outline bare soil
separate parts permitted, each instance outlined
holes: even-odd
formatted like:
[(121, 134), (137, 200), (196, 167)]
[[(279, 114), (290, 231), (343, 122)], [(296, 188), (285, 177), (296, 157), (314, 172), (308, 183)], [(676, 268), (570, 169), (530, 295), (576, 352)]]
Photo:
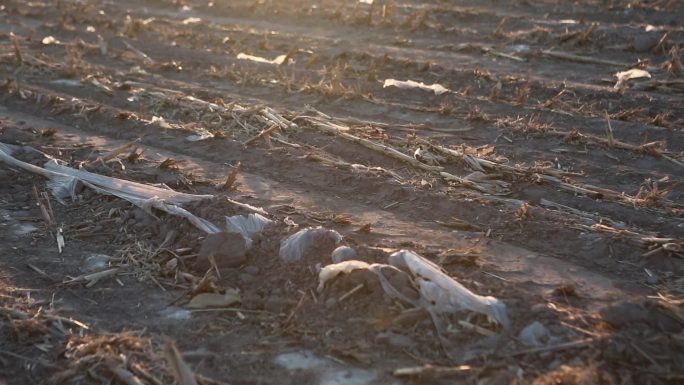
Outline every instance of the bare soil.
[[(205, 271), (204, 233), (183, 219), (155, 211), (150, 214), (124, 200), (81, 187), (76, 200), (56, 201), (45, 179), (0, 162), (0, 384), (173, 383), (175, 345), (199, 383), (262, 384), (684, 384), (684, 88), (684, 3), (676, 1), (384, 1), (380, 2), (330, 1), (35, 1), (5, 0), (0, 5), (0, 142), (13, 145), (15, 158), (41, 167), (50, 157), (91, 172), (170, 188), (187, 193), (214, 195), (211, 199), (186, 205), (187, 210), (222, 227), (226, 216), (250, 213), (236, 202), (262, 208), (273, 221), (246, 252), (231, 249), (229, 268)], [(319, 267), (332, 263), (328, 244), (295, 263), (283, 263), (278, 254), (281, 240), (303, 228), (318, 226), (336, 230), (363, 262), (385, 262), (392, 251), (408, 248), (439, 264), (450, 275), (476, 293), (500, 298), (507, 306), (512, 328), (505, 330), (481, 316), (462, 311), (444, 318), (446, 329), (438, 332), (428, 315), (393, 301), (359, 271), (339, 279), (323, 292), (317, 291)], [(241, 302), (224, 308), (189, 309), (188, 301), (200, 292), (230, 293), (237, 289)], [(385, 86), (386, 78), (445, 86), (445, 93)], [(527, 344), (520, 331), (537, 320), (545, 331), (538, 346)], [(618, 82), (616, 73), (633, 69), (648, 71), (648, 76)], [(73, 280), (87, 273), (113, 271), (97, 281)], [(55, 237), (60, 228), (66, 244), (60, 253)]]

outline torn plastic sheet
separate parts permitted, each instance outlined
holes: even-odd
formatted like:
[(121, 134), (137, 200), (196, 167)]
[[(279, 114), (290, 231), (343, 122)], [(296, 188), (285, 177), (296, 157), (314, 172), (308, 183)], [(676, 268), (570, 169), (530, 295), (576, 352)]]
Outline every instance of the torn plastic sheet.
[(506, 329), (510, 326), (505, 303), (494, 297), (477, 295), (446, 274), (434, 263), (411, 251), (401, 250), (390, 255), (389, 260), (390, 265), (400, 268), (404, 267), (411, 272), (423, 298), (432, 309), (439, 313), (449, 313), (459, 311), (464, 309), (483, 314), (496, 321)]
[(50, 176), (50, 187), (55, 189), (55, 192), (60, 194), (59, 198), (65, 198), (68, 196), (75, 198), (75, 194), (74, 190), (68, 190), (76, 186), (72, 183), (63, 185), (59, 182), (62, 176), (70, 177), (90, 185), (102, 192), (117, 196), (130, 202), (142, 207), (142, 201), (154, 198), (162, 200), (167, 203), (176, 204), (183, 204), (200, 200), (212, 198), (214, 195), (200, 195), (184, 193), (136, 182), (115, 178), (93, 173), (87, 171), (75, 169), (59, 164), (54, 158), (45, 164), (45, 170), (52, 171), (60, 175), (60, 178), (53, 180)]
[[(101, 175), (82, 170), (78, 170), (59, 164), (54, 158), (47, 162), (44, 168), (39, 167), (19, 160), (11, 156), (14, 148), (0, 142), (0, 160), (9, 164), (33, 173), (41, 175), (48, 179), (48, 184), (54, 196), (59, 200), (69, 197), (75, 198), (75, 189), (78, 181), (100, 193), (119, 197), (149, 212), (153, 207), (173, 215), (185, 218), (199, 229), (207, 233), (220, 232), (219, 228), (207, 220), (196, 216), (178, 205), (210, 198), (214, 195), (203, 195), (189, 194), (130, 181)], [(258, 213), (266, 214), (263, 209), (235, 201), (228, 200), (233, 204)]]
[(618, 72), (615, 75), (617, 80), (615, 86), (614, 84), (614, 89), (620, 89), (626, 86), (629, 80), (643, 78), (651, 78), (651, 74), (647, 71), (640, 69), (630, 69), (630, 70)]
[(257, 213), (246, 215), (238, 215), (230, 217), (226, 216), (226, 231), (235, 232), (241, 234), (245, 240), (246, 246), (247, 249), (251, 248), (253, 237), (262, 232), (265, 227), (273, 221)]
[(196, 216), (188, 211), (177, 205), (190, 202), (211, 198), (213, 195), (199, 195), (182, 193), (172, 190), (164, 189), (135, 182), (105, 176), (71, 168), (59, 164), (54, 159), (47, 162), (45, 166), (46, 170), (54, 171), (59, 177), (50, 177), (48, 185), (56, 197), (62, 199), (68, 197), (75, 198), (75, 187), (78, 181), (102, 194), (112, 195), (128, 201), (150, 213), (152, 207), (176, 216), (185, 218), (199, 229), (207, 233), (220, 232), (219, 228), (207, 220)]
[(330, 240), (336, 245), (341, 242), (342, 237), (337, 231), (323, 228), (319, 226), (315, 228), (307, 228), (303, 229), (283, 240), (280, 247), (279, 254), (280, 258), (286, 262), (293, 262), (299, 260), (310, 251), (319, 245)]
[(275, 59), (271, 60), (261, 57), (250, 55), (244, 53), (240, 53), (237, 55), (237, 59), (242, 60), (248, 60), (256, 62), (261, 63), (276, 65), (280, 65), (284, 63), (287, 59), (287, 55), (283, 54), (276, 57)]
[(209, 221), (195, 215), (183, 208), (174, 204), (170, 204), (155, 197), (154, 197), (141, 202), (143, 204), (137, 204), (132, 201), (130, 202), (139, 206), (150, 213), (150, 206), (173, 215), (185, 218), (193, 224), (197, 228), (207, 233), (216, 233), (221, 231), (219, 228)]
[(200, 129), (194, 134), (192, 134), (186, 137), (186, 140), (193, 142), (200, 141), (208, 139), (213, 138), (215, 137), (213, 133), (210, 132), (205, 129)]
[(452, 92), (447, 88), (437, 83), (428, 85), (422, 82), (417, 82), (412, 80), (408, 80), (404, 81), (393, 79), (387, 79), (384, 81), (383, 88), (393, 86), (402, 89), (420, 89), (426, 91), (434, 92), (435, 95), (441, 95), (445, 93)]
[(383, 263), (375, 263), (370, 265), (365, 262), (352, 259), (323, 267), (318, 274), (318, 286), (316, 290), (322, 292), (326, 284), (342, 274), (348, 274), (356, 270), (367, 270), (373, 273), (377, 276), (383, 291), (390, 297), (395, 298), (413, 306), (427, 308), (426, 303), (409, 298), (393, 285), (385, 275), (383, 270), (394, 270), (400, 274), (407, 274), (393, 266), (387, 265)]
[[(496, 298), (479, 296), (473, 293), (452, 278), (441, 272), (435, 264), (410, 251), (403, 250), (391, 255), (389, 260), (390, 265), (376, 263), (372, 264), (356, 260), (351, 260), (325, 266), (319, 273), (319, 284), (317, 290), (321, 292), (327, 283), (341, 274), (348, 274), (355, 270), (363, 269), (372, 271), (378, 278), (383, 290), (387, 295), (417, 307), (423, 308), (432, 313), (451, 313), (465, 309), (483, 314), (496, 321), (506, 329), (510, 326), (505, 304)], [(413, 282), (420, 292), (420, 299), (416, 300), (407, 297), (388, 280), (382, 270), (387, 269), (407, 269), (413, 274)]]
[[(186, 210), (178, 206), (187, 203), (212, 198), (214, 195), (207, 195), (189, 194), (130, 181), (105, 176), (71, 168), (58, 164), (54, 159), (47, 163), (45, 168), (74, 178), (103, 193), (117, 196), (145, 209), (151, 206), (177, 216), (185, 217), (202, 230), (208, 233), (218, 232), (220, 229), (206, 220), (195, 216)], [(232, 200), (226, 199), (230, 203), (250, 211), (262, 214), (267, 214), (263, 209)], [(73, 189), (69, 195), (74, 196)]]
[(348, 274), (356, 270), (368, 270), (374, 273), (377, 277), (385, 293), (391, 297), (403, 301), (416, 307), (425, 307), (423, 303), (409, 298), (400, 292), (387, 278), (382, 270), (394, 270), (398, 273), (405, 273), (393, 266), (379, 263), (369, 264), (365, 262), (357, 260), (349, 260), (337, 263), (323, 267), (319, 273), (319, 283), (317, 290), (321, 293), (328, 282), (342, 274)]
[(319, 284), (317, 288), (318, 292), (322, 292), (323, 288), (325, 287), (326, 283), (341, 274), (347, 274), (355, 270), (364, 269), (370, 269), (371, 265), (365, 262), (356, 260), (350, 260), (328, 265), (323, 267), (319, 273)]
[(521, 330), (518, 336), (518, 338), (524, 345), (529, 346), (541, 346), (545, 344), (550, 338), (550, 333), (548, 329), (542, 324), (538, 321), (534, 321)]

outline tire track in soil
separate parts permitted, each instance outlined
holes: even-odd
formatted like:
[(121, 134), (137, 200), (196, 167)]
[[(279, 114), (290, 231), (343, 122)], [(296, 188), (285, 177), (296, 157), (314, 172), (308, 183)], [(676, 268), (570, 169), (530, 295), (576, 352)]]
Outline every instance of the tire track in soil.
[[(417, 243), (416, 234), (420, 234), (420, 244), (428, 249), (438, 249), (442, 248), (461, 249), (468, 248), (476, 238), (476, 234), (460, 234), (434, 224), (434, 220), (426, 220), (426, 216), (414, 215), (414, 208), (390, 211), (379, 208), (385, 200), (374, 201), (371, 206), (368, 199), (377, 194), (362, 195), (364, 202), (354, 198), (360, 195), (358, 191), (338, 191), (331, 189), (327, 191), (317, 183), (292, 183), (296, 178), (286, 173), (277, 180), (271, 178), (275, 175), (264, 170), (266, 163), (253, 166), (260, 174), (241, 173), (239, 181), (242, 185), (238, 193), (250, 199), (247, 203), (263, 207), (273, 213), (273, 208), (285, 204), (293, 206), (300, 212), (321, 212), (329, 210), (351, 214), (354, 223), (370, 223), (375, 236), (371, 237), (376, 244), (397, 247), (403, 243)], [(561, 262), (512, 245), (492, 240), (483, 245), (483, 254), (497, 274), (512, 280), (519, 275), (526, 281), (533, 277), (532, 281), (540, 284), (539, 295), (550, 287), (587, 277), (598, 287), (592, 298), (602, 300), (619, 297), (620, 291), (615, 291), (610, 279), (593, 273), (576, 265), (579, 270), (574, 272)], [(165, 145), (155, 146), (155, 141), (150, 141), (142, 148), (158, 163), (167, 158), (184, 161), (183, 173), (220, 184), (225, 168), (206, 148), (198, 151), (182, 151), (182, 145), (169, 145), (168, 141), (156, 142)], [(33, 115), (11, 112), (3, 117), (12, 121), (23, 121), (34, 127), (51, 126), (59, 129), (58, 146), (88, 145), (104, 153), (126, 143), (108, 136), (99, 136), (95, 133), (39, 119)], [(252, 163), (254, 158), (243, 157), (238, 160), (244, 165)], [(416, 201), (410, 192), (397, 195), (405, 195), (407, 202)], [(436, 204), (434, 197), (426, 202), (419, 201), (418, 205)], [(454, 211), (448, 205), (439, 211)], [(480, 205), (478, 212), (485, 209), (484, 205)], [(227, 153), (238, 152), (232, 148)], [(569, 274), (558, 274), (564, 271)]]
[[(317, 165), (307, 166), (304, 173), (301, 168), (301, 153), (286, 151), (286, 157), (279, 157), (277, 152), (266, 157), (261, 153), (246, 156), (239, 143), (225, 143), (220, 146), (201, 142), (189, 148), (184, 134), (163, 134), (164, 139), (160, 139), (157, 129), (144, 124), (125, 122), (112, 123), (107, 117), (117, 115), (117, 109), (112, 112), (104, 112), (102, 120), (90, 117), (91, 133), (104, 133), (112, 137), (120, 137), (121, 132), (126, 132), (124, 137), (130, 140), (143, 137), (142, 143), (187, 156), (200, 158), (213, 163), (212, 169), (220, 170), (226, 167), (215, 165), (241, 161), (246, 171), (255, 170), (268, 177), (290, 185), (296, 180), (294, 188), (308, 194), (327, 190), (328, 194), (350, 197), (360, 203), (373, 200), (376, 208), (389, 204), (387, 200), (410, 203), (400, 205), (399, 211), (407, 219), (432, 223), (436, 220), (448, 222), (452, 216), (469, 220), (475, 219), (481, 226), (494, 230), (495, 235), (501, 237), (511, 232), (528, 234), (521, 243), (516, 236), (503, 238), (522, 247), (532, 247), (542, 253), (549, 248), (548, 238), (539, 244), (530, 240), (540, 231), (554, 238), (558, 237), (563, 243), (576, 239), (579, 247), (585, 243), (577, 230), (567, 229), (559, 234), (558, 229), (549, 227), (554, 221), (554, 214), (540, 212), (543, 221), (540, 227), (533, 223), (519, 229), (514, 213), (519, 203), (502, 203), (470, 194), (462, 195), (472, 202), (464, 206), (461, 201), (444, 201), (441, 197), (445, 192), (433, 194), (397, 185), (392, 189), (383, 179), (346, 176), (341, 179), (335, 174), (330, 174), (329, 169)], [(590, 266), (595, 263), (589, 255), (598, 255), (612, 249), (606, 238), (601, 247), (595, 244), (589, 249), (582, 247), (589, 254), (585, 260)], [(393, 168), (400, 167), (395, 161), (381, 166)], [(635, 250), (626, 249), (616, 251), (633, 255)], [(338, 141), (321, 145), (321, 147), (340, 145)], [(540, 194), (548, 198), (550, 194), (542, 187)], [(553, 253), (563, 255), (563, 251), (558, 248)], [(235, 155), (225, 159), (226, 153)], [(279, 158), (276, 167), (274, 162), (274, 158)], [(609, 261), (604, 267), (612, 266)], [(352, 149), (351, 154), (359, 154)], [(341, 210), (346, 205), (338, 205)], [(616, 205), (615, 209), (619, 210), (620, 206)]]

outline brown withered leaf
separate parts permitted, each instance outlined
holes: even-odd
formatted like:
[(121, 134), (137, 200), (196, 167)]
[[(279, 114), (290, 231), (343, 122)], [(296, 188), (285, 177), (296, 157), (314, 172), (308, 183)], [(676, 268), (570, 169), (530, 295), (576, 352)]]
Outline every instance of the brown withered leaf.
[(166, 158), (159, 166), (159, 168), (164, 169), (178, 170), (181, 162), (177, 160), (170, 158)]
[(241, 162), (238, 161), (238, 162), (228, 176), (223, 186), (224, 189), (232, 189), (236, 181), (241, 168)]

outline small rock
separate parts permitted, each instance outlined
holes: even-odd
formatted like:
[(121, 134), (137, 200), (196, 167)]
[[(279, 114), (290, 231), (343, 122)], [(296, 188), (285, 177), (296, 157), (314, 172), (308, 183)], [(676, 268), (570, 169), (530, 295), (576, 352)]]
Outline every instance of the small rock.
[(246, 259), (246, 246), (244, 238), (239, 233), (225, 232), (218, 232), (220, 233), (209, 234), (202, 243), (198, 257), (193, 267), (197, 270), (204, 271), (211, 267), (209, 257), (213, 256), (218, 268), (232, 268), (237, 267), (245, 263)]
[(518, 337), (522, 343), (528, 346), (541, 346), (548, 340), (549, 336), (549, 332), (547, 328), (542, 324), (538, 321), (534, 321), (534, 322), (525, 327), (520, 333)]
[(325, 306), (327, 309), (331, 309), (335, 307), (336, 306), (338, 302), (336, 298), (331, 298), (333, 297), (329, 298), (325, 301)]
[(208, 308), (227, 307), (235, 304), (241, 302), (241, 298), (238, 291), (235, 289), (229, 288), (223, 294), (219, 293), (201, 293), (194, 296), (186, 306), (189, 308)]
[(30, 142), (34, 139), (34, 135), (30, 133), (13, 126), (5, 126), (0, 135), (0, 141), (6, 143), (10, 144), (19, 145)]
[(347, 246), (338, 246), (332, 253), (332, 259), (333, 263), (338, 263), (349, 260), (356, 259), (357, 255), (356, 251), (352, 248)]
[(21, 147), (18, 151), (14, 153), (16, 158), (32, 164), (42, 166), (49, 158), (44, 154), (37, 150), (32, 147)]
[(174, 187), (178, 186), (179, 178), (175, 172), (162, 169), (157, 169), (156, 182), (169, 186)]
[(416, 342), (411, 338), (407, 336), (400, 334), (392, 332), (383, 332), (376, 335), (375, 340), (376, 343), (383, 344), (397, 348), (402, 349), (410, 349), (416, 347)]
[(175, 269), (178, 265), (178, 260), (175, 258), (173, 258), (166, 262), (165, 267), (167, 269), (171, 270)]

